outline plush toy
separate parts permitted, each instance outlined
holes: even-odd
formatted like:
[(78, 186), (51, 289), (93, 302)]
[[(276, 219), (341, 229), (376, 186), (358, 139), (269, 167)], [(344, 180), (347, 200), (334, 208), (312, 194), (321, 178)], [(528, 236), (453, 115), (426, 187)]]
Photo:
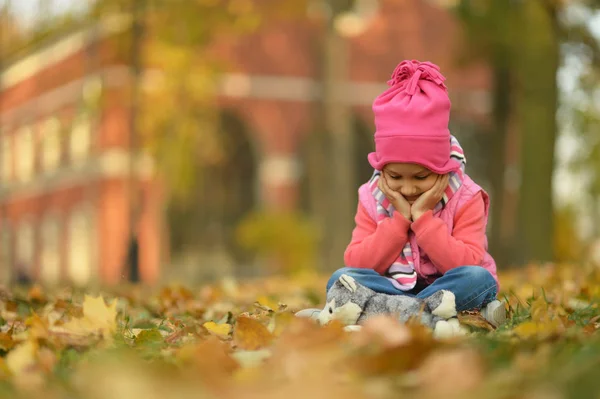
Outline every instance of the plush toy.
[(360, 328), (354, 327), (372, 316), (384, 314), (396, 314), (402, 323), (414, 316), (423, 324), (433, 329), (435, 337), (445, 337), (464, 334), (456, 317), (455, 297), (453, 293), (445, 290), (441, 290), (428, 297), (423, 299), (401, 295), (390, 295), (376, 292), (360, 284), (354, 278), (344, 273), (332, 286), (327, 293), (325, 308), (318, 314), (318, 320), (321, 325), (326, 324), (333, 320), (337, 320), (346, 325), (348, 330), (354, 330)]

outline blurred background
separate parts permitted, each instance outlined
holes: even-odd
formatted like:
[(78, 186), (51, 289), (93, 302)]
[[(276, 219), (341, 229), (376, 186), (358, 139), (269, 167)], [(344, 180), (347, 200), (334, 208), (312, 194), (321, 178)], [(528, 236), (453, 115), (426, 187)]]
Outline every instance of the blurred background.
[(464, 147), (468, 159), (467, 172), (491, 194), (492, 204), (488, 233), (490, 249), (501, 270), (539, 262), (599, 262), (600, 251), (600, 1), (596, 0), (67, 0), (0, 0), (0, 272), (2, 281), (89, 284), (199, 282), (229, 277), (243, 278), (307, 272), (330, 272), (343, 266), (343, 252), (350, 239), (359, 186), (373, 173), (365, 157), (373, 148), (372, 100), (386, 88), (386, 82), (400, 60), (416, 59), (441, 65), (453, 104), (451, 130)]

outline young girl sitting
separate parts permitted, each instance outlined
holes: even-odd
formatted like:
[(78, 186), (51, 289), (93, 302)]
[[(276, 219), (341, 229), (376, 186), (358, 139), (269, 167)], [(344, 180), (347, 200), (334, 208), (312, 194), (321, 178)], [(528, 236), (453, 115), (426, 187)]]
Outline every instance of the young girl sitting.
[[(350, 275), (359, 283), (377, 292), (425, 298), (442, 289), (454, 292), (457, 310), (480, 309), (483, 316), (496, 327), (506, 320), (505, 306), (496, 299), (498, 284), (495, 261), (487, 252), (486, 229), (489, 205), (488, 194), (464, 173), (466, 163), (462, 148), (449, 131), (450, 102), (445, 84), (445, 78), (439, 71), (439, 67), (429, 62), (404, 61), (397, 66), (389, 83), (390, 87), (373, 102), (375, 121), (375, 151), (368, 156), (369, 163), (375, 170), (371, 180), (359, 188), (359, 202), (352, 239), (344, 254), (345, 267), (334, 272), (327, 285), (327, 291), (342, 273)], [(307, 309), (296, 314), (300, 317), (315, 317), (320, 310)]]

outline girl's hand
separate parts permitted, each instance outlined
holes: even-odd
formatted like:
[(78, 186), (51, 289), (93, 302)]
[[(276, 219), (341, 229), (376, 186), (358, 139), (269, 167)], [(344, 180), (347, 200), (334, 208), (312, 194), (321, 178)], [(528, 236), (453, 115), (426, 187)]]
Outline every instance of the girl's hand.
[(396, 211), (400, 212), (407, 220), (411, 220), (411, 207), (407, 200), (405, 199), (403, 195), (398, 192), (392, 190), (387, 183), (385, 176), (384, 177), (383, 172), (378, 182), (378, 187), (384, 194), (394, 207)]
[(449, 173), (444, 175), (439, 175), (431, 189), (422, 194), (413, 204), (411, 210), (412, 220), (415, 221), (426, 212), (433, 209), (437, 203), (441, 200), (445, 190), (447, 188), (449, 180)]

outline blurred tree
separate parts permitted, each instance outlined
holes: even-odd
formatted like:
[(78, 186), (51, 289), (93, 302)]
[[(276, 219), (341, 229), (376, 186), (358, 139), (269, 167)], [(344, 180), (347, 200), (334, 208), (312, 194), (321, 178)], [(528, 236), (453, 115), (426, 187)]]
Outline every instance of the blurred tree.
[(24, 33), (22, 28), (20, 27), (11, 7), (11, 1), (5, 1), (0, 9), (0, 60), (3, 66), (6, 62), (6, 60), (14, 51), (15, 47), (20, 46), (17, 44), (22, 42)]
[(557, 74), (560, 63), (559, 53), (560, 35), (558, 21), (561, 4), (557, 2), (548, 0), (520, 2), (517, 20), (520, 36), (515, 42), (516, 54), (514, 66), (516, 79), (515, 116), (521, 146), (520, 166), (521, 182), (519, 195), (518, 228), (519, 245), (517, 252), (522, 262), (537, 261), (550, 261), (554, 260), (553, 245), (553, 196), (552, 183), (557, 125), (556, 119), (558, 104)]
[(581, 259), (584, 252), (584, 245), (577, 231), (577, 210), (572, 206), (567, 206), (555, 210), (554, 219), (555, 228), (553, 246), (554, 256), (556, 261), (562, 263), (577, 261)]
[(325, 33), (321, 49), (323, 94), (322, 99), (322, 119), (324, 123), (324, 130), (329, 138), (330, 146), (330, 165), (327, 169), (327, 189), (328, 215), (326, 237), (327, 244), (326, 263), (328, 269), (337, 269), (343, 262), (343, 254), (347, 245), (353, 225), (353, 202), (348, 199), (355, 197), (353, 154), (354, 150), (354, 137), (350, 107), (343, 100), (343, 86), (348, 78), (348, 70), (349, 50), (347, 41), (336, 28), (336, 18), (341, 14), (348, 11), (352, 5), (353, 1), (345, 0), (329, 0), (323, 3), (328, 10), (325, 25)]
[[(245, 212), (254, 205), (252, 190), (240, 191), (246, 187), (238, 181), (248, 176), (238, 170), (251, 173), (255, 166), (251, 160), (242, 165), (238, 163), (253, 155), (248, 146), (232, 147), (233, 134), (221, 114), (216, 98), (221, 73), (228, 68), (213, 50), (213, 44), (219, 39), (235, 38), (255, 31), (263, 20), (291, 17), (305, 11), (306, 1), (276, 2), (243, 0), (97, 0), (88, 15), (93, 19), (113, 14), (126, 14), (133, 20), (131, 32), (120, 41), (132, 67), (132, 120), (130, 128), (132, 148), (141, 146), (152, 153), (170, 196), (167, 213), (170, 222), (171, 242), (176, 250), (184, 252), (191, 247), (198, 249), (203, 238), (215, 248), (225, 247), (236, 259), (238, 251), (232, 247), (231, 230)], [(135, 218), (136, 205), (134, 188), (132, 195), (131, 213)], [(237, 144), (247, 142), (247, 138), (238, 138)], [(199, 234), (203, 228), (212, 235)], [(132, 233), (137, 222), (132, 217)], [(252, 185), (254, 180), (250, 179), (244, 183)]]
[(58, 13), (52, 13), (46, 12), (51, 5), (48, 0), (38, 0), (35, 15), (26, 17), (36, 22), (32, 23), (28, 23), (24, 16), (20, 16), (16, 14), (13, 3), (20, 0), (5, 0), (0, 7), (0, 56), (5, 66), (16, 58), (20, 57), (29, 52), (50, 38), (69, 32), (85, 24), (85, 18), (79, 13), (74, 10), (67, 8)]
[(349, 79), (349, 37), (360, 34), (378, 10), (378, 0), (317, 0), (312, 3), (318, 6), (322, 18), (324, 33), (318, 44), (321, 66), (322, 97), (319, 110), (321, 122), (313, 139), (314, 146), (327, 144), (328, 159), (321, 153), (312, 154), (313, 160), (322, 164), (314, 169), (321, 170), (321, 176), (315, 176), (318, 180), (312, 185), (324, 194), (319, 198), (316, 193), (314, 200), (322, 202), (316, 208), (323, 235), (323, 244), (325, 267), (327, 271), (341, 267), (343, 260), (343, 254), (350, 239), (353, 226), (353, 216), (356, 210), (357, 188), (356, 183), (361, 170), (356, 163), (355, 153), (358, 145), (364, 142), (359, 135), (364, 134), (353, 118), (350, 105), (345, 99), (344, 86)]
[(491, 210), (490, 250), (500, 265), (509, 263), (507, 244), (502, 242), (501, 235), (503, 219), (505, 180), (506, 141), (508, 134), (511, 104), (513, 69), (514, 51), (512, 47), (517, 38), (517, 29), (514, 16), (515, 12), (514, 6), (508, 1), (473, 2), (466, 0), (460, 2), (457, 13), (465, 28), (465, 35), (470, 45), (462, 47), (464, 52), (459, 58), (460, 62), (482, 59), (487, 62), (492, 70), (492, 127), (489, 154), (489, 178), (493, 203)]
[[(552, 180), (557, 126), (556, 116), (558, 107), (557, 73), (560, 65), (560, 45), (566, 41), (590, 42), (589, 29), (582, 25), (574, 26), (561, 18), (569, 7), (580, 6), (597, 7), (599, 2), (595, 0), (581, 0), (568, 2), (549, 0), (519, 1), (461, 0), (456, 9), (466, 29), (471, 51), (462, 55), (468, 58), (483, 58), (493, 70), (493, 100), (494, 144), (491, 150), (491, 170), (490, 177), (493, 189), (491, 249), (502, 265), (511, 262), (545, 261), (552, 260), (553, 224)], [(518, 234), (515, 247), (501, 242), (500, 233), (503, 221), (503, 199), (505, 179), (506, 139), (511, 119), (520, 141), (520, 187), (518, 213)], [(504, 256), (510, 253), (516, 255), (513, 259)]]
[(143, 94), (140, 98), (140, 140), (154, 155), (159, 165), (159, 169), (169, 176), (167, 183), (175, 200), (184, 202), (198, 186), (197, 160), (209, 160), (223, 156), (216, 133), (218, 128), (215, 98), (219, 73), (223, 67), (216, 58), (209, 53), (209, 46), (218, 36), (250, 32), (260, 24), (260, 16), (252, 1), (114, 0), (98, 0), (89, 15), (93, 18), (108, 14), (123, 13), (131, 15), (142, 7), (144, 11), (140, 24), (144, 25), (145, 33), (140, 55), (143, 72), (142, 81)]
[(591, 218), (591, 233), (594, 238), (600, 237), (600, 180), (600, 112), (600, 37), (594, 35), (590, 32), (589, 21), (591, 15), (598, 14), (600, 7), (600, 0), (587, 3), (586, 7), (580, 7), (568, 15), (569, 29), (566, 33), (566, 43), (564, 47), (564, 51), (578, 75), (575, 90), (567, 95), (563, 102), (563, 119), (566, 123), (565, 129), (578, 140), (578, 147), (577, 155), (569, 162), (572, 170), (584, 183), (584, 190), (579, 194), (579, 198), (584, 202), (583, 210), (584, 217)]

